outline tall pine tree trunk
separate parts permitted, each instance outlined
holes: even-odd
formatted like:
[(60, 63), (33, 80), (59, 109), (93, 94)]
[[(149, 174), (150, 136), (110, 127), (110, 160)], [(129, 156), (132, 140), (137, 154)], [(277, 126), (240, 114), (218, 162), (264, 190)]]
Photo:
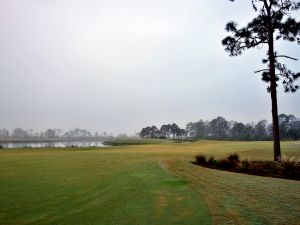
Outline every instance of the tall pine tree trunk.
[(273, 141), (274, 157), (274, 161), (280, 161), (281, 159), (280, 138), (279, 129), (278, 114), (277, 97), (276, 82), (275, 61), (274, 46), (273, 31), (271, 19), (270, 20), (269, 35), (269, 39), (268, 43), (269, 47), (269, 61), (270, 85), (270, 89), (272, 105), (272, 112), (273, 132)]

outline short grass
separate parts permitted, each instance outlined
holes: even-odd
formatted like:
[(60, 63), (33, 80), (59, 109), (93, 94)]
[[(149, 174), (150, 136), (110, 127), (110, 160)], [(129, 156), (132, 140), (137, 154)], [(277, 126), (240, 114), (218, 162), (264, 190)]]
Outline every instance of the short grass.
[[(0, 150), (0, 224), (6, 225), (41, 224), (77, 224), (128, 224), (132, 225), (157, 224), (300, 224), (300, 181), (295, 181), (239, 174), (202, 168), (191, 163), (196, 153), (204, 153), (208, 155), (213, 155), (217, 158), (225, 156), (229, 153), (236, 152), (243, 158), (262, 160), (272, 159), (272, 142), (229, 142), (202, 141), (194, 143), (143, 145), (104, 148), (68, 149), (44, 149)], [(283, 152), (288, 155), (293, 155), (300, 158), (300, 142), (283, 142)]]

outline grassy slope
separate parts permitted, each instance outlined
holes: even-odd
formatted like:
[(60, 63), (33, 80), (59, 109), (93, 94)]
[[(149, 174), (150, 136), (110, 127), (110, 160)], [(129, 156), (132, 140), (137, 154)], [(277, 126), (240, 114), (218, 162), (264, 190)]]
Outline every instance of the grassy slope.
[[(206, 169), (194, 165), (190, 163), (195, 153), (201, 152), (221, 157), (230, 152), (238, 152), (243, 158), (260, 159), (272, 159), (271, 142), (223, 142), (203, 141), (198, 143), (115, 147), (100, 149), (63, 149), (46, 151), (42, 150), (6, 150), (0, 151), (0, 224), (140, 224), (221, 224), (300, 224), (300, 182), (271, 178), (258, 177)], [(286, 154), (300, 156), (300, 142), (285, 142), (282, 147)]]

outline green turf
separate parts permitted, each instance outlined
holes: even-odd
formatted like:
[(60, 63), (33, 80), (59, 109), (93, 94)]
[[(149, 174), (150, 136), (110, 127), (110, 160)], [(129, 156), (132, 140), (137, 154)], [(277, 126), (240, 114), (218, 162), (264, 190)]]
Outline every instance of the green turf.
[[(0, 224), (6, 225), (15, 224), (67, 224), (132, 224), (241, 224), (300, 224), (300, 182), (273, 178), (259, 177), (207, 169), (192, 164), (193, 157), (197, 152), (221, 157), (230, 152), (238, 152), (242, 158), (259, 159), (272, 159), (272, 147), (270, 142), (228, 142), (202, 141), (194, 143), (128, 146), (104, 148), (77, 149), (44, 149), (0, 150)], [(300, 158), (300, 142), (283, 142), (283, 153)]]

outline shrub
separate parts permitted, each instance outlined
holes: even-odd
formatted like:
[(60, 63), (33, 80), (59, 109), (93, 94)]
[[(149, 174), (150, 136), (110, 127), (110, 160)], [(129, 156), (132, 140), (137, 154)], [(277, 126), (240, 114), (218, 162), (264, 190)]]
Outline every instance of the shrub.
[(234, 153), (229, 155), (221, 160), (215, 160), (213, 156), (210, 156), (208, 160), (206, 160), (206, 156), (199, 154), (195, 156), (198, 164), (212, 168), (220, 169), (230, 171), (255, 175), (265, 176), (294, 179), (296, 180), (300, 180), (300, 160), (297, 160), (293, 157), (283, 156), (280, 162), (270, 161), (260, 161), (240, 160), (238, 155)]
[(252, 166), (251, 162), (247, 159), (246, 160), (242, 160), (240, 164), (241, 165), (241, 169), (245, 171), (247, 171), (251, 170)]
[(239, 157), (239, 155), (235, 153), (228, 155), (227, 159), (229, 160), (227, 161), (234, 162), (240, 162)]
[(225, 169), (231, 169), (233, 167), (231, 162), (227, 159), (221, 159), (219, 162), (219, 164), (220, 168)]
[(221, 168), (226, 169), (234, 169), (238, 170), (240, 168), (239, 157), (235, 152), (234, 154), (230, 154), (228, 157), (221, 160), (220, 161), (219, 163)]
[(251, 167), (249, 172), (252, 174), (259, 175), (264, 175), (266, 174), (264, 162), (262, 161), (251, 161)]
[(1, 144), (0, 146), (0, 149), (4, 148)]
[(210, 165), (215, 165), (217, 162), (212, 155), (208, 160), (207, 163)]
[(206, 164), (207, 160), (206, 162), (206, 156), (202, 154), (199, 154), (195, 156), (196, 160), (197, 163), (200, 164)]
[(289, 157), (285, 155), (284, 154), (280, 162), (280, 163), (283, 168), (283, 171), (284, 175), (285, 175), (292, 178), (300, 177), (300, 161), (295, 159), (295, 157)]
[(251, 161), (245, 162), (247, 161), (242, 161), (241, 166), (242, 164), (242, 167), (245, 172), (249, 172), (250, 174), (261, 175), (270, 175), (274, 176), (275, 175), (277, 176), (281, 174), (282, 172), (282, 168), (280, 164), (276, 162), (272, 161)]
[(264, 172), (268, 173), (269, 174), (280, 174), (282, 171), (282, 167), (280, 163), (273, 161), (265, 161), (264, 164)]

